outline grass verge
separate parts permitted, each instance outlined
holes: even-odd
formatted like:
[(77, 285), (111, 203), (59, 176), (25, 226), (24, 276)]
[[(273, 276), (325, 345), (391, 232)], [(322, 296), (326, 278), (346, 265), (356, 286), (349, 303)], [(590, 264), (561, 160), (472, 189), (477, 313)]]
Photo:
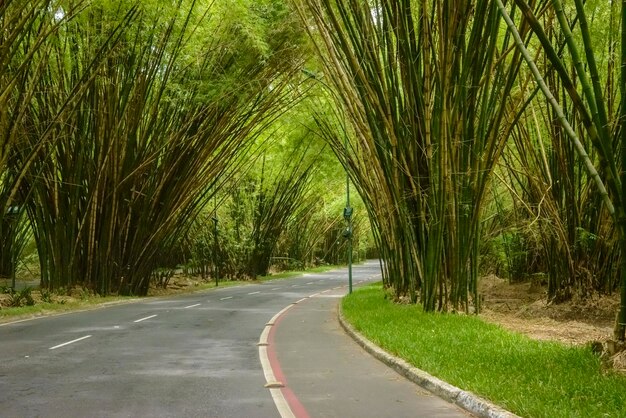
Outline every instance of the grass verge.
[(61, 313), (92, 308), (106, 304), (119, 303), (138, 299), (134, 297), (126, 297), (116, 296), (104, 297), (92, 296), (88, 298), (68, 301), (62, 303), (56, 302), (38, 302), (34, 305), (30, 306), (12, 307), (3, 307), (0, 311), (0, 323), (15, 320), (25, 319), (38, 316), (42, 316), (55, 313)]
[(391, 353), (406, 360), (418, 368), (462, 389), (470, 391), (524, 417), (624, 417), (626, 409), (626, 377), (603, 369), (600, 358), (593, 354), (589, 347), (573, 347), (554, 342), (536, 341), (523, 335), (511, 332), (473, 316), (424, 313), (420, 306), (395, 304), (384, 298), (381, 283), (359, 289), (344, 299), (342, 305), (344, 316), (356, 329), (370, 340)]

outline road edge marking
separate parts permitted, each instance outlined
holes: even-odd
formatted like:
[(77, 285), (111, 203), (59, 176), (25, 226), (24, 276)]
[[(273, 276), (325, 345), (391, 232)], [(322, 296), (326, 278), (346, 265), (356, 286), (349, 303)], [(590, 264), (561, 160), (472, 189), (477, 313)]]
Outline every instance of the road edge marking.
[[(277, 323), (287, 311), (296, 306), (296, 303), (291, 303), (285, 307), (272, 317), (264, 327), (257, 344), (261, 364), (266, 382), (265, 387), (269, 389), (272, 398), (281, 418), (309, 418), (308, 414), (297, 400), (296, 401), (300, 408), (296, 407), (295, 411), (285, 395), (284, 389), (293, 398), (292, 392), (286, 387), (285, 382), (279, 380), (275, 374), (272, 365), (269, 352), (274, 350), (270, 346), (270, 342)], [(279, 372), (282, 378), (282, 372)]]
[(284, 308), (272, 317), (265, 326), (257, 343), (260, 361), (266, 382), (265, 388), (269, 388), (272, 398), (281, 418), (296, 418), (281, 389), (275, 386), (278, 383), (284, 387), (284, 382), (278, 382), (275, 375), (268, 356), (269, 336), (271, 330), (280, 316), (296, 305), (290, 304)]

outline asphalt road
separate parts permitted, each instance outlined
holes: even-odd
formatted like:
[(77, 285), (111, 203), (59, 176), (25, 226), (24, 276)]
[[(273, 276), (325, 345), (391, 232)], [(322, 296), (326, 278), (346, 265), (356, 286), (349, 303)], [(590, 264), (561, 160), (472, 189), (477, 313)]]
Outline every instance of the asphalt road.
[[(319, 292), (345, 285), (348, 276), (344, 270), (166, 298), (144, 300), (87, 311), (0, 325), (0, 417), (259, 417), (278, 417), (278, 412), (267, 387), (256, 344), (267, 321), (283, 308), (293, 302)], [(289, 378), (303, 389), (295, 395), (308, 402), (305, 371), (294, 370), (294, 349), (301, 357), (314, 358), (306, 353), (306, 347), (292, 347), (302, 340), (303, 331), (310, 338), (317, 338), (298, 325), (291, 344), (289, 333), (281, 332), (277, 342), (279, 361), (284, 358)], [(376, 262), (354, 268), (354, 280), (375, 279), (380, 267)], [(334, 408), (326, 402), (321, 410), (314, 402), (307, 404), (309, 416), (330, 416), (325, 412)], [(360, 348), (354, 344), (341, 349), (359, 352)], [(295, 327), (285, 319), (284, 331)], [(333, 306), (317, 306), (329, 312)]]

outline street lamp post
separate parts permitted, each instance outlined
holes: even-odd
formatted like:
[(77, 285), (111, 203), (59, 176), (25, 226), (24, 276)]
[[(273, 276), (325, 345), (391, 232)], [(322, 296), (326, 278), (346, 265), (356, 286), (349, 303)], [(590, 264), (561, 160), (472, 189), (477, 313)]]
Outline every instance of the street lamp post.
[(17, 253), (16, 249), (17, 237), (17, 226), (19, 222), (21, 208), (18, 206), (10, 206), (7, 210), (6, 214), (7, 222), (9, 229), (10, 239), (11, 243), (10, 251), (10, 263), (11, 285), (11, 289), (15, 292), (16, 282), (16, 275)]
[[(346, 131), (346, 116), (342, 109), (342, 113), (343, 118), (342, 125), (344, 140), (344, 148), (346, 155), (346, 161), (345, 165), (346, 173), (346, 206), (343, 211), (343, 217), (346, 221), (347, 225), (343, 235), (348, 241), (348, 293), (352, 293), (352, 214), (353, 210), (350, 204), (350, 174), (348, 170), (348, 134)], [(322, 81), (320, 76), (319, 76), (314, 72), (303, 68), (302, 72), (309, 78), (316, 81), (322, 85), (327, 92), (337, 99), (337, 96), (330, 86)], [(336, 101), (340, 103), (341, 99)]]
[(351, 294), (353, 285), (352, 280), (352, 217), (353, 209), (350, 205), (350, 181), (348, 169), (348, 138), (344, 128), (344, 132), (345, 138), (344, 143), (346, 163), (345, 169), (346, 171), (346, 206), (344, 210), (344, 218), (347, 223), (347, 229), (346, 233), (348, 242), (348, 274), (349, 294)]
[(218, 221), (217, 214), (211, 218), (214, 223), (214, 252), (213, 250), (214, 266), (215, 286), (217, 287), (219, 284), (219, 279), (218, 256)]
[[(345, 163), (346, 179), (346, 206), (343, 213), (347, 226), (343, 234), (343, 235), (348, 241), (348, 277), (349, 293), (352, 293), (353, 282), (352, 277), (352, 219), (353, 209), (350, 205), (350, 180), (348, 168), (348, 152), (349, 148), (348, 137), (346, 130), (346, 120), (345, 115), (342, 110), (343, 119), (343, 123), (342, 127), (344, 135)], [(333, 91), (315, 72), (306, 69), (302, 69), (302, 71), (308, 78), (318, 82), (324, 87), (327, 92), (337, 98), (336, 94)]]
[(348, 262), (348, 275), (349, 293), (352, 293), (352, 235), (352, 223), (351, 218), (353, 210), (350, 206), (349, 195), (349, 177), (347, 183), (347, 203), (344, 209), (344, 218), (347, 223), (347, 227), (344, 233), (344, 235), (348, 241), (348, 248), (347, 252)]

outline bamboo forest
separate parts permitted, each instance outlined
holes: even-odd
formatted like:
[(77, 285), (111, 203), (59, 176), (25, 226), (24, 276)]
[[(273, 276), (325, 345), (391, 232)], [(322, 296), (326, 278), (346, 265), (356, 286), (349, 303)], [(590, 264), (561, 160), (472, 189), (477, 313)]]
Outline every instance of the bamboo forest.
[[(207, 299), (184, 302), (185, 313), (202, 309), (175, 326), (205, 321), (196, 328), (212, 335), (254, 328), (239, 316), (267, 314), (279, 301), (279, 280), (310, 277), (290, 284), (280, 297), (299, 298), (301, 290), (324, 280), (333, 282), (283, 309), (265, 326), (276, 327), (282, 314), (299, 303), (337, 303), (325, 307), (389, 352), (451, 384), (525, 416), (626, 416), (626, 127), (626, 0), (76, 0), (0, 0), (0, 328), (0, 338), (9, 353), (20, 335), (11, 331), (54, 313), (98, 308), (98, 320), (113, 314), (106, 303), (152, 307), (173, 295), (216, 295), (211, 303), (234, 303), (209, 313)], [(266, 329), (255, 346), (280, 416), (308, 417), (307, 412), (279, 412), (291, 399), (282, 374), (267, 373), (265, 366), (281, 356), (271, 351), (282, 334)], [(0, 382), (0, 416), (45, 416), (2, 396), (22, 381)], [(213, 358), (203, 351), (209, 343), (235, 357), (243, 348), (225, 349), (230, 336), (216, 342), (202, 335), (194, 363)], [(95, 319), (89, 334), (62, 344), (50, 343), (49, 350), (95, 342), (104, 332)], [(48, 375), (48, 363), (28, 364), (38, 355), (20, 351), (16, 365)], [(290, 333), (319, 338), (304, 329), (323, 309), (312, 309)], [(265, 296), (267, 305), (234, 305), (238, 297)], [(223, 411), (151, 414), (144, 416), (220, 416)], [(533, 342), (497, 334), (492, 325), (530, 336)], [(299, 366), (316, 357), (302, 352), (305, 342), (293, 349)], [(167, 315), (146, 310), (140, 328)], [(311, 407), (311, 416), (365, 416), (353, 411), (328, 415)], [(60, 409), (48, 416), (82, 416), (78, 409)], [(187, 337), (168, 340), (143, 346), (162, 349)], [(242, 322), (222, 327), (219, 313)], [(583, 362), (594, 371), (570, 377)], [(233, 416), (253, 416), (243, 405)], [(0, 371), (3, 381), (20, 373)], [(233, 385), (243, 392), (248, 377)], [(445, 359), (432, 367), (429, 355)], [(152, 356), (128, 349), (143, 360)], [(568, 381), (572, 389), (553, 386)]]
[(152, 288), (166, 288), (174, 275), (186, 274), (217, 285), (229, 281), (249, 281), (280, 272), (381, 260), (383, 297), (419, 307), (432, 315), (481, 315), (485, 299), (480, 282), (486, 277), (510, 285), (525, 283), (543, 288), (541, 299), (546, 307), (606, 297), (616, 301), (612, 313), (612, 340), (624, 349), (626, 313), (626, 1), (603, 0), (0, 0), (0, 284), (5, 295), (0, 311), (35, 302), (28, 294), (20, 298), (15, 282), (31, 280), (43, 299), (78, 291), (100, 296), (147, 296)]

